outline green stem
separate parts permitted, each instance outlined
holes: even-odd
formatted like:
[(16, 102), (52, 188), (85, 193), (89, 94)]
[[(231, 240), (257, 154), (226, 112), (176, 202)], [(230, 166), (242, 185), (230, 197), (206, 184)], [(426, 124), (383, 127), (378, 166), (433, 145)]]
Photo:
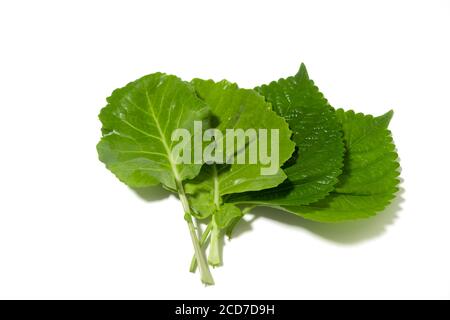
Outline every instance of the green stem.
[(216, 224), (216, 223), (213, 222), (213, 224), (210, 238), (210, 242), (208, 258), (208, 263), (213, 266), (215, 267), (221, 265), (222, 263), (220, 255), (221, 231)]
[[(209, 235), (212, 228), (212, 223), (210, 222), (204, 231), (200, 240), (200, 245), (203, 250), (209, 238)], [(195, 255), (194, 255), (191, 260), (191, 262), (189, 271), (193, 273), (195, 273), (197, 266), (197, 260)]]
[(185, 219), (187, 222), (190, 233), (191, 238), (193, 245), (196, 259), (198, 262), (200, 272), (201, 280), (204, 283), (208, 285), (213, 285), (214, 281), (204, 255), (198, 239), (192, 219), (190, 212), (191, 212), (189, 204), (181, 181), (177, 180), (177, 187), (180, 199), (182, 203), (185, 213)]
[(203, 252), (202, 252), (192, 219), (190, 206), (185, 193), (184, 188), (177, 165), (172, 156), (171, 146), (167, 142), (167, 138), (164, 131), (159, 124), (158, 117), (155, 115), (153, 106), (151, 102), (147, 91), (146, 90), (147, 103), (150, 107), (151, 115), (153, 118), (160, 136), (160, 140), (164, 146), (171, 169), (173, 174), (180, 200), (181, 200), (185, 214), (184, 217), (188, 225), (189, 230), (195, 253), (200, 269), (201, 281), (206, 284), (213, 285), (214, 283), (210, 270)]
[[(218, 266), (222, 264), (220, 254), (220, 242), (221, 231), (215, 222), (213, 214), (211, 221), (212, 225), (212, 229), (210, 239), (210, 248), (208, 256), (208, 263), (213, 266)], [(214, 202), (216, 209), (214, 214), (216, 214), (220, 209), (219, 182), (217, 169), (216, 165), (213, 165), (214, 192)]]
[[(214, 220), (214, 215), (211, 220), (212, 225), (212, 229), (210, 239), (210, 248), (208, 256), (208, 263), (213, 266), (217, 266), (221, 265), (220, 248), (220, 241), (221, 231), (217, 225)], [(217, 214), (220, 208), (219, 184), (217, 168), (215, 164), (213, 167), (214, 191), (214, 202), (216, 209), (214, 214)]]

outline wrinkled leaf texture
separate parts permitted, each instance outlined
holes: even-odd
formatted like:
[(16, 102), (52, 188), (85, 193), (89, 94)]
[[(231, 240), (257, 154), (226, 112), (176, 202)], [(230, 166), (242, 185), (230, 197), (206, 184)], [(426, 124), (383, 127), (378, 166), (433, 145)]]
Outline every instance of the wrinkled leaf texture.
[(343, 128), (346, 151), (343, 173), (340, 177), (336, 189), (328, 197), (313, 204), (301, 206), (285, 206), (284, 209), (308, 219), (323, 222), (336, 222), (370, 217), (383, 210), (391, 201), (398, 190), (399, 178), (399, 165), (398, 158), (390, 131), (387, 129), (393, 114), (392, 110), (379, 117), (338, 109), (336, 113)]
[(283, 168), (289, 178), (278, 187), (257, 192), (233, 195), (227, 201), (237, 203), (248, 203), (273, 206), (309, 204), (325, 197), (333, 190), (341, 172), (344, 150), (341, 129), (333, 109), (309, 77), (304, 65), (302, 64), (299, 71), (295, 76), (281, 79), (255, 89), (265, 97), (267, 101), (271, 103), (274, 111), (285, 119), (293, 132), (293, 140), (296, 144), (297, 149), (294, 155)]

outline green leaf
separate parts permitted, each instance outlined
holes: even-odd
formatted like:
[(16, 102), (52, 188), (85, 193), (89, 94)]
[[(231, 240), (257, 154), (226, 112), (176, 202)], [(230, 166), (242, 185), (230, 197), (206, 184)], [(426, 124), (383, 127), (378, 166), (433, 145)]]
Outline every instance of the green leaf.
[[(191, 216), (192, 212), (183, 187), (183, 180), (193, 178), (200, 172), (202, 161), (198, 164), (191, 159), (191, 164), (177, 161), (178, 154), (174, 151), (179, 143), (171, 140), (175, 129), (186, 129), (189, 138), (193, 137), (195, 128), (194, 121), (206, 120), (209, 116), (209, 112), (204, 102), (197, 97), (192, 86), (176, 77), (159, 73), (155, 73), (141, 78), (119, 89), (115, 90), (107, 100), (108, 104), (101, 112), (99, 117), (102, 123), (102, 137), (97, 147), (100, 160), (123, 182), (132, 187), (141, 187), (153, 185), (160, 183), (167, 189), (177, 191), (182, 203), (194, 250), (200, 269), (201, 281), (206, 284), (213, 285), (214, 281), (203, 253)], [(190, 146), (190, 142), (185, 144)]]
[(235, 219), (242, 217), (242, 213), (240, 209), (239, 208), (232, 204), (231, 204), (226, 203), (221, 206), (220, 207), (218, 211), (214, 216), (214, 220), (216, 224), (220, 229), (224, 229), (228, 227), (233, 221)]
[(233, 232), (235, 228), (241, 220), (245, 214), (251, 211), (254, 207), (255, 206), (246, 206), (248, 207), (244, 207), (241, 212), (242, 212), (241, 216), (238, 216), (232, 219), (228, 224), (228, 225), (225, 230), (225, 234), (227, 235), (229, 239), (231, 239)]
[(336, 111), (337, 117), (343, 128), (346, 153), (343, 173), (340, 177), (335, 191), (326, 198), (310, 205), (302, 206), (283, 206), (284, 209), (308, 219), (323, 222), (336, 222), (369, 217), (384, 209), (394, 197), (398, 190), (399, 178), (399, 167), (398, 158), (390, 132), (387, 128), (393, 114), (391, 111), (379, 117), (374, 117), (351, 111), (346, 112), (341, 109)]
[[(193, 83), (199, 97), (205, 101), (210, 107), (215, 126), (224, 136), (223, 140), (215, 140), (220, 144), (226, 145), (226, 129), (256, 129), (268, 129), (270, 137), (270, 129), (279, 129), (279, 164), (276, 169), (276, 173), (272, 175), (261, 175), (261, 169), (267, 167), (259, 161), (254, 164), (233, 164), (205, 165), (200, 174), (193, 180), (186, 182), (186, 193), (206, 192), (210, 194), (211, 199), (217, 198), (216, 204), (220, 204), (222, 195), (253, 190), (261, 190), (278, 185), (286, 179), (284, 172), (279, 168), (291, 155), (294, 149), (294, 144), (290, 139), (291, 133), (284, 119), (271, 110), (270, 105), (258, 94), (252, 90), (238, 88), (236, 84), (223, 81), (216, 83), (211, 80), (194, 79)], [(247, 160), (250, 149), (250, 142), (243, 147)], [(224, 150), (224, 160), (229, 158), (228, 150)], [(274, 153), (269, 142), (268, 147), (268, 154)], [(235, 150), (239, 149), (235, 143)]]
[(107, 100), (107, 106), (102, 109), (99, 117), (103, 125), (102, 130), (103, 136), (97, 147), (100, 160), (123, 182), (132, 187), (143, 187), (162, 183), (168, 189), (177, 190), (175, 179), (180, 181), (193, 178), (198, 174), (201, 168), (201, 164), (176, 164), (172, 156), (173, 143), (171, 139), (172, 130), (179, 128), (186, 128), (193, 135), (193, 120), (205, 120), (208, 116), (208, 110), (204, 102), (197, 97), (191, 85), (174, 76), (159, 73), (155, 73), (141, 78), (119, 89), (115, 90)]
[(289, 178), (276, 188), (255, 192), (233, 195), (226, 201), (237, 203), (249, 203), (272, 206), (309, 204), (325, 197), (332, 191), (341, 173), (344, 149), (340, 125), (337, 120), (335, 112), (310, 78), (303, 63), (295, 76), (273, 82), (254, 89), (261, 93), (272, 105), (274, 110), (288, 122), (290, 128), (293, 132), (293, 139), (297, 147), (296, 153), (283, 168)]
[(212, 215), (215, 212), (216, 208), (214, 201), (211, 197), (210, 193), (206, 192), (196, 192), (188, 196), (188, 200), (192, 209), (192, 213), (196, 218), (201, 219), (205, 219)]
[[(242, 216), (240, 209), (234, 205), (223, 203), (223, 196), (229, 194), (248, 191), (256, 191), (277, 186), (287, 178), (280, 166), (289, 159), (294, 151), (295, 145), (290, 139), (292, 133), (284, 119), (273, 112), (270, 105), (255, 90), (241, 89), (235, 84), (224, 81), (216, 83), (211, 80), (207, 81), (194, 78), (192, 82), (199, 97), (205, 101), (211, 109), (212, 117), (212, 125), (221, 133), (214, 140), (217, 145), (225, 146), (216, 162), (203, 167), (201, 173), (194, 179), (186, 183), (186, 192), (191, 195), (189, 199), (191, 207), (203, 217), (209, 216), (203, 211), (214, 205), (215, 209), (210, 211), (213, 215), (211, 223), (210, 248), (208, 259), (210, 265), (217, 266), (221, 264), (220, 245), (223, 234), (222, 230), (227, 228), (234, 221)], [(241, 145), (232, 137), (233, 151), (228, 150), (230, 138), (227, 133), (230, 129), (253, 130), (259, 134), (259, 129), (267, 130), (267, 154), (278, 158), (273, 175), (261, 174), (268, 165), (261, 163), (259, 155), (253, 165), (248, 161), (251, 155), (259, 154), (261, 138), (253, 140), (249, 138), (246, 143)], [(237, 158), (238, 154), (244, 155), (246, 160), (245, 164), (226, 162), (232, 156)], [(276, 129), (279, 141), (272, 146), (271, 129)], [(205, 202), (199, 206), (198, 200), (202, 194), (209, 194), (209, 200), (201, 199)], [(257, 142), (256, 149), (252, 150)]]

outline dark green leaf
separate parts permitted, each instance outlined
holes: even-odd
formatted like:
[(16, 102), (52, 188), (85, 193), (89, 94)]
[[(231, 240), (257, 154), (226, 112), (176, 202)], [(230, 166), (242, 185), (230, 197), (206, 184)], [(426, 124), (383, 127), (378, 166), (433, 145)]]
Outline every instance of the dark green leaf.
[(293, 139), (297, 147), (296, 153), (283, 168), (288, 177), (286, 181), (275, 188), (254, 192), (232, 195), (227, 201), (237, 203), (250, 203), (273, 206), (284, 205), (298, 205), (311, 203), (323, 198), (331, 192), (338, 180), (342, 166), (344, 149), (340, 125), (337, 120), (335, 112), (308, 76), (305, 66), (303, 64), (296, 76), (278, 80), (256, 88), (272, 105), (274, 110), (288, 122), (290, 128), (293, 132)]
[(341, 109), (336, 111), (339, 121), (343, 127), (346, 153), (344, 169), (334, 192), (324, 199), (312, 204), (304, 206), (284, 206), (285, 210), (292, 212), (308, 219), (324, 222), (336, 222), (361, 218), (367, 218), (384, 209), (394, 197), (398, 189), (399, 164), (397, 155), (390, 132), (387, 128), (393, 114), (391, 111), (380, 117), (374, 117), (360, 113), (356, 114), (352, 111), (345, 112)]

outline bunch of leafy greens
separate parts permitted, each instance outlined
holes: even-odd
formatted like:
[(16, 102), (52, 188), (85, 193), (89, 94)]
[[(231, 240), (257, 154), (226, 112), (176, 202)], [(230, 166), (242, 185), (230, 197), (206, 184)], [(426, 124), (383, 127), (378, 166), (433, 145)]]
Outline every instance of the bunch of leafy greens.
[[(309, 77), (304, 64), (296, 75), (251, 89), (243, 89), (227, 81), (216, 82), (198, 79), (186, 82), (174, 76), (158, 73), (145, 76), (113, 92), (99, 116), (102, 123), (102, 137), (97, 147), (100, 160), (124, 183), (134, 188), (158, 185), (177, 194), (181, 202), (194, 249), (190, 270), (194, 272), (198, 266), (203, 284), (214, 285), (209, 267), (222, 265), (220, 250), (225, 233), (229, 236), (244, 214), (258, 206), (267, 206), (280, 209), (308, 219), (323, 222), (337, 222), (369, 217), (384, 209), (394, 197), (398, 189), (398, 159), (388, 126), (393, 111), (378, 117), (332, 108)], [(175, 129), (186, 129), (192, 138), (198, 133), (194, 121), (201, 121), (203, 129), (212, 128), (221, 134), (210, 138), (217, 144), (226, 139), (226, 129), (279, 129), (278, 151), (280, 167), (272, 175), (261, 175), (262, 163), (238, 164), (222, 161), (204, 163), (193, 158), (188, 164), (178, 161), (172, 134)], [(242, 152), (248, 157), (253, 141), (240, 145), (233, 141), (234, 147), (230, 153), (224, 152), (222, 160)], [(207, 244), (209, 248), (208, 258), (204, 255)], [(206, 225), (202, 233), (200, 225), (203, 221)]]

